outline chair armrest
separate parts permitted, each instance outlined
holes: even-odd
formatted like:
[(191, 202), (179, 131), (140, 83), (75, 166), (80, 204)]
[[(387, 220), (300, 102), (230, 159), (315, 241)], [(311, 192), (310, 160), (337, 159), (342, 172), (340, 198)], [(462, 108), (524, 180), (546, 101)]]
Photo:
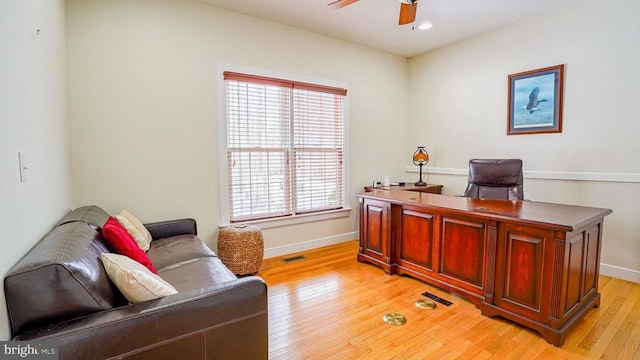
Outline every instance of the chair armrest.
[(96, 313), (81, 318), (48, 326), (19, 335), (13, 340), (50, 342), (58, 346), (59, 359), (97, 359), (136, 355), (136, 358), (203, 358), (212, 356), (222, 358), (268, 359), (267, 286), (260, 277), (251, 276), (209, 287)]
[(184, 218), (186, 219), (181, 219), (157, 222), (149, 223), (144, 225), (150, 233), (153, 239), (157, 239), (180, 235), (189, 234), (197, 235), (197, 227), (196, 220), (191, 218)]

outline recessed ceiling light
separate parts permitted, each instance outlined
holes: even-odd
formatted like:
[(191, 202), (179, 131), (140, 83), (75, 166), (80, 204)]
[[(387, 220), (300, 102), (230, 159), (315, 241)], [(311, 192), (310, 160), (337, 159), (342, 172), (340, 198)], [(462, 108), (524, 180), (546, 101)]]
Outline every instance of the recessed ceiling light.
[(426, 21), (424, 22), (422, 22), (418, 27), (418, 29), (423, 30), (427, 30), (431, 28), (432, 28), (433, 25), (430, 22)]

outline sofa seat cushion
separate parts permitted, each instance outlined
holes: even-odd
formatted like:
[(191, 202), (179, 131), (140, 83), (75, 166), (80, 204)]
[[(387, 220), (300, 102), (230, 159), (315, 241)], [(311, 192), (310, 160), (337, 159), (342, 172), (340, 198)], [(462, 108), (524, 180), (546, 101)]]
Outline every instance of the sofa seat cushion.
[(236, 280), (237, 278), (220, 260), (218, 257), (201, 257), (182, 262), (182, 263), (167, 267), (159, 271), (159, 275), (166, 281), (172, 285), (179, 293), (205, 288), (222, 283)]
[(205, 288), (221, 283), (238, 279), (220, 260), (217, 256), (196, 234), (185, 234), (152, 241), (148, 255), (162, 278), (176, 288), (177, 292), (183, 292)]
[(178, 266), (184, 262), (191, 261), (195, 259), (211, 257), (216, 257), (216, 254), (210, 249), (204, 243), (197, 235), (189, 234), (185, 234), (156, 240), (152, 241), (149, 250), (147, 254), (151, 260), (155, 268), (160, 272), (165, 268)]

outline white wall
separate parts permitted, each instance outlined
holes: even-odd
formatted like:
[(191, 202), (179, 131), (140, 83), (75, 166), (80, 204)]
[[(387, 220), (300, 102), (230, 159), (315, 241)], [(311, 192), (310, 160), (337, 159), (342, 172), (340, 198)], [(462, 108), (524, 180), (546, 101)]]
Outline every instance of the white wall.
[[(437, 174), (429, 175), (429, 182), (445, 184), (445, 194), (462, 194), (466, 185), (466, 175), (444, 175), (448, 169), (465, 170), (470, 158), (515, 157), (523, 159), (525, 171), (542, 173), (551, 179), (525, 179), (525, 197), (534, 200), (585, 205), (613, 209), (614, 213), (606, 218), (602, 254), (603, 272), (640, 282), (640, 145), (640, 121), (635, 106), (640, 86), (640, 24), (637, 20), (640, 4), (637, 0), (621, 0), (607, 1), (588, 0), (575, 2), (554, 12), (543, 14), (409, 60), (409, 114), (410, 128), (407, 152), (413, 151), (417, 145), (426, 145), (431, 157), (428, 168)], [(563, 133), (506, 136), (507, 112), (507, 78), (509, 74), (550, 66), (565, 64)], [(594, 179), (587, 181), (558, 179), (567, 176), (574, 179)], [(602, 177), (625, 182), (600, 181)]]
[(125, 207), (145, 222), (180, 217), (196, 217), (203, 240), (214, 246), (220, 215), (218, 132), (218, 64), (231, 64), (349, 84), (349, 95), (349, 187), (351, 204), (354, 209), (348, 218), (264, 230), (265, 248), (275, 249), (306, 241), (354, 238), (357, 230), (355, 193), (361, 191), (363, 185), (387, 175), (397, 178), (404, 175), (404, 163), (397, 160), (406, 156), (403, 145), (407, 132), (405, 100), (407, 93), (407, 60), (401, 57), (191, 1), (150, 0), (92, 1), (68, 0), (67, 5), (70, 111), (72, 125), (73, 205), (98, 204), (113, 214)]
[[(0, 85), (0, 204), (0, 273), (3, 277), (9, 270), (70, 208), (70, 174), (68, 150), (68, 139), (64, 5), (62, 0), (10, 0), (0, 2)], [(10, 334), (3, 287), (0, 291), (0, 340), (9, 340)], [(29, 166), (27, 182), (20, 182), (17, 151), (25, 152)], [(36, 35), (37, 28), (41, 34)]]
[[(551, 180), (525, 179), (528, 199), (612, 208), (615, 213), (606, 219), (602, 262), (611, 269), (618, 268), (640, 279), (638, 201), (638, 185), (640, 142), (634, 141), (640, 127), (632, 107), (640, 73), (634, 66), (640, 54), (639, 28), (633, 17), (640, 5), (637, 1), (582, 1), (408, 60), (372, 49), (190, 1), (152, 0), (117, 1), (69, 0), (67, 4), (70, 110), (72, 124), (73, 206), (95, 203), (114, 213), (125, 207), (146, 221), (188, 216), (197, 218), (203, 238), (214, 247), (220, 216), (218, 146), (218, 65), (231, 64), (345, 83), (349, 85), (349, 188), (351, 196), (373, 180), (389, 174), (395, 179), (410, 179), (417, 174), (404, 174), (409, 156), (417, 145), (426, 145), (431, 155), (430, 170), (444, 168), (465, 169), (471, 157), (521, 157), (525, 162), (525, 170), (551, 174)], [(507, 74), (565, 63), (564, 125), (562, 134), (506, 136)], [(264, 230), (266, 249), (276, 249), (307, 241), (352, 237), (358, 229), (354, 210), (349, 218)], [(553, 180), (565, 173), (619, 174), (630, 182), (577, 181)], [(465, 176), (430, 174), (428, 180), (445, 184), (445, 194), (461, 194), (466, 183)]]

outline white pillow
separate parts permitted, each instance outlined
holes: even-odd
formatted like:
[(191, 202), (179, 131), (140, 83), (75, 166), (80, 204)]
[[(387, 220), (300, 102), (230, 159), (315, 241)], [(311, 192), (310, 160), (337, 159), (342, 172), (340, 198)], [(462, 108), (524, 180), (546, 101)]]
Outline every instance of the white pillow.
[(102, 253), (101, 258), (105, 269), (110, 279), (128, 300), (133, 303), (141, 302), (158, 298), (177, 293), (177, 290), (159, 276), (149, 271), (145, 266), (126, 256), (112, 253)]
[(114, 215), (117, 220), (126, 230), (133, 238), (140, 249), (146, 252), (150, 248), (150, 244), (139, 230), (125, 217), (121, 215)]
[(135, 240), (139, 247), (144, 251), (148, 251), (151, 243), (152, 239), (151, 235), (144, 225), (133, 215), (125, 209), (122, 209), (119, 215), (116, 215), (116, 219), (123, 225), (132, 236)]

